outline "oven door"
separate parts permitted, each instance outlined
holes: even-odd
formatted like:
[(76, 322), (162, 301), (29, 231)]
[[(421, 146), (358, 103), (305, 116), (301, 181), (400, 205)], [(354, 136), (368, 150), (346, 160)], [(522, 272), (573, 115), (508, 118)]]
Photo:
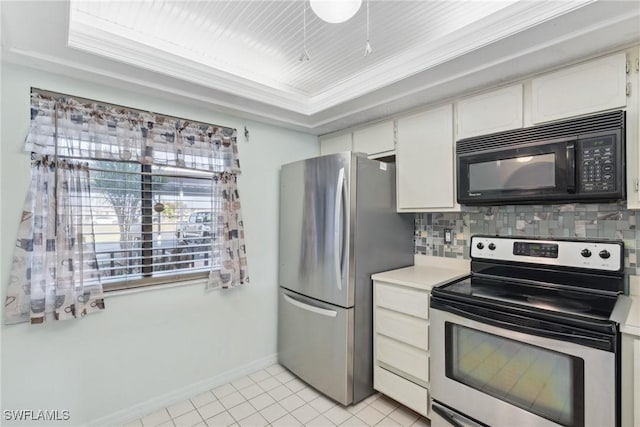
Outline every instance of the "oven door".
[(566, 200), (575, 198), (576, 186), (575, 159), (575, 138), (548, 141), (491, 150), (482, 150), (457, 154), (458, 185), (458, 202), (464, 204), (480, 204), (529, 202), (539, 200)]
[(615, 353), (601, 349), (605, 344), (590, 346), (578, 342), (593, 339), (579, 336), (577, 341), (558, 331), (558, 338), (552, 338), (553, 331), (536, 331), (533, 327), (514, 324), (509, 325), (503, 320), (496, 322), (485, 322), (472, 315), (468, 317), (461, 313), (454, 314), (457, 309), (440, 302), (443, 309), (431, 308), (431, 356), (432, 398), (479, 422), (492, 426), (616, 426), (616, 370)]

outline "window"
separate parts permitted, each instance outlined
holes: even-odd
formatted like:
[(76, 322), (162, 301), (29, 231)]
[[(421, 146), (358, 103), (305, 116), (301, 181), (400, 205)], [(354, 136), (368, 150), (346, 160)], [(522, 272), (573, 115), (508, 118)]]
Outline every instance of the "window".
[(206, 289), (229, 288), (249, 283), (244, 232), (237, 181), (240, 170), (235, 129), (127, 108), (31, 88), (31, 122), (24, 149), (31, 154), (31, 183), (19, 225), (4, 313), (7, 323), (30, 322), (37, 325), (47, 320), (78, 318), (105, 309), (103, 283), (108, 290), (207, 276)]
[[(117, 289), (208, 276), (207, 289), (235, 287), (249, 282), (241, 207), (236, 179), (241, 172), (237, 148), (236, 129), (179, 118), (32, 89), (31, 124), (24, 148), (37, 158), (42, 158), (48, 164), (54, 164), (60, 159), (71, 168), (89, 169), (91, 215), (79, 214), (84, 206), (72, 207), (63, 213), (74, 227), (78, 223), (83, 229), (75, 239), (95, 248), (98, 273), (106, 289)], [(84, 267), (87, 262), (77, 251), (78, 264)]]
[(219, 207), (212, 199), (212, 173), (161, 166), (143, 165), (136, 163), (94, 160), (90, 162), (91, 189), (93, 202), (93, 222), (97, 258), (105, 290), (159, 283), (170, 280), (206, 277), (211, 267), (219, 266), (219, 255), (212, 251), (211, 240), (218, 225), (213, 223), (212, 218), (220, 218)]

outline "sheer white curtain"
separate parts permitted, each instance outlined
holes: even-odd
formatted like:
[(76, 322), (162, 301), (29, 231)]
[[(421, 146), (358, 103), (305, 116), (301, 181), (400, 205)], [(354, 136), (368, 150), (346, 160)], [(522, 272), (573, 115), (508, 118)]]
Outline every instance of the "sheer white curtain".
[(222, 206), (211, 241), (212, 252), (220, 254), (221, 266), (212, 264), (207, 289), (228, 288), (249, 283), (240, 198), (236, 178), (241, 172), (239, 162), (235, 129), (196, 122), (35, 90), (31, 99), (31, 124), (24, 148), (34, 156), (32, 168), (32, 183), (20, 227), (5, 310), (7, 324), (30, 320), (33, 324), (42, 322), (51, 315), (55, 319), (74, 318), (104, 308), (95, 252), (93, 226), (80, 226), (91, 214), (90, 183), (87, 164), (78, 163), (78, 159), (137, 162), (144, 164), (212, 171), (212, 198)]
[(221, 263), (220, 269), (212, 269), (206, 289), (227, 288), (249, 283), (249, 278), (247, 265), (244, 226), (241, 211), (241, 204), (237, 187), (237, 176), (232, 174), (222, 174), (214, 178), (214, 200), (221, 204), (221, 211), (220, 226), (216, 234), (218, 238), (213, 240), (211, 244), (219, 246)]
[(87, 164), (63, 160), (55, 161), (45, 156), (33, 155), (31, 169), (31, 185), (21, 218), (5, 305), (5, 320), (7, 324), (30, 322), (36, 324), (51, 320), (77, 318), (104, 309), (103, 291), (97, 264), (92, 223), (82, 219), (91, 218), (91, 202), (89, 173)]
[(31, 105), (31, 127), (26, 143), (26, 150), (45, 155), (90, 159), (121, 161), (135, 161), (145, 164), (180, 167), (222, 173), (240, 174), (235, 129), (222, 127), (107, 105), (83, 102), (67, 97), (55, 97), (33, 93)]

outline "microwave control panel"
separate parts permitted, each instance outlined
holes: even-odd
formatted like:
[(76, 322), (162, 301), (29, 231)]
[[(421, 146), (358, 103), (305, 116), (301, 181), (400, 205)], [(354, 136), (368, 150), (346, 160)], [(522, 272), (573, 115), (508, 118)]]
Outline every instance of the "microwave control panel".
[(583, 193), (603, 193), (614, 192), (616, 189), (616, 182), (617, 152), (613, 136), (609, 135), (605, 136), (579, 140), (578, 167), (579, 192)]

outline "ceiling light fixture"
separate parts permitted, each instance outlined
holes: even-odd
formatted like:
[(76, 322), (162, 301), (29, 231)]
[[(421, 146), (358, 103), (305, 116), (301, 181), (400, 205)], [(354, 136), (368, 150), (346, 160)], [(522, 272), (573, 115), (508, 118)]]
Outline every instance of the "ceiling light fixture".
[(369, 55), (373, 52), (372, 48), (370, 44), (369, 35), (369, 4), (370, 0), (366, 0), (366, 4), (367, 8), (366, 13), (366, 44), (364, 54), (365, 57)]
[(321, 19), (329, 23), (341, 23), (346, 21), (353, 17), (358, 11), (363, 0), (310, 0), (309, 2), (314, 13)]
[(306, 48), (306, 1), (303, 1), (303, 49), (298, 61), (302, 62), (309, 61), (310, 57)]

